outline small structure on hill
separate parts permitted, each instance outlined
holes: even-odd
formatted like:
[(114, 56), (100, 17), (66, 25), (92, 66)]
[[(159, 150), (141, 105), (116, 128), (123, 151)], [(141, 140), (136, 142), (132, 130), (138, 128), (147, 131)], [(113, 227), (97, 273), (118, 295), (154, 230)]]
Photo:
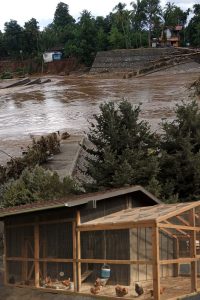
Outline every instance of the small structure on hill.
[[(84, 195), (70, 196), (64, 199), (47, 202), (41, 202), (3, 209), (0, 212), (0, 219), (4, 221), (5, 231), (5, 284), (35, 286), (39, 288), (63, 290), (75, 293), (81, 292), (105, 295), (111, 298), (115, 296), (115, 285), (125, 285), (126, 294), (130, 297), (133, 293), (133, 283), (138, 282), (148, 283), (150, 290), (144, 289), (144, 299), (151, 299), (152, 290), (155, 300), (160, 300), (161, 281), (164, 277), (167, 285), (168, 278), (177, 277), (181, 274), (181, 264), (190, 265), (190, 270), (186, 275), (190, 275), (191, 281), (188, 292), (197, 290), (197, 276), (199, 265), (200, 245), (200, 202), (172, 204), (163, 204), (155, 197), (140, 186), (128, 187)], [(172, 287), (166, 292), (164, 300), (169, 298)], [(175, 290), (176, 295), (180, 296), (181, 290)]]

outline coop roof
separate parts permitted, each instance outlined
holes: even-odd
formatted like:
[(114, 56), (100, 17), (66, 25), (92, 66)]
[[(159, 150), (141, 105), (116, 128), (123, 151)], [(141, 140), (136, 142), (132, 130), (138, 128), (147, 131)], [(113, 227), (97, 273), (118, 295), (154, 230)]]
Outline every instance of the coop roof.
[[(168, 204), (159, 204), (152, 206), (126, 209), (94, 220), (80, 224), (79, 228), (82, 228), (82, 230), (91, 228), (91, 230), (99, 229), (104, 228), (111, 226), (115, 227), (116, 226), (120, 227), (120, 226), (128, 224), (136, 225), (143, 224), (161, 223), (163, 226), (167, 221), (165, 220), (171, 220), (167, 224), (171, 223), (172, 228), (175, 224), (177, 228), (185, 226), (186, 227), (190, 225), (186, 212), (196, 207), (200, 207), (200, 201), (193, 202), (184, 203)], [(198, 208), (198, 214), (196, 214), (199, 220), (200, 217), (199, 214), (200, 212)], [(166, 227), (171, 226), (166, 224)], [(182, 217), (183, 213), (185, 215)], [(180, 215), (177, 217), (175, 216)]]
[(161, 203), (161, 201), (142, 187), (138, 185), (137, 186), (133, 186), (106, 190), (99, 192), (85, 194), (79, 195), (69, 195), (64, 198), (45, 201), (38, 201), (33, 203), (17, 206), (5, 208), (0, 209), (0, 219), (7, 216), (19, 214), (32, 212), (45, 210), (50, 209), (54, 209), (62, 207), (72, 207), (80, 205), (85, 204), (91, 201), (98, 201), (115, 197), (136, 192), (139, 192), (143, 194), (147, 200), (147, 206), (150, 199), (154, 203)]

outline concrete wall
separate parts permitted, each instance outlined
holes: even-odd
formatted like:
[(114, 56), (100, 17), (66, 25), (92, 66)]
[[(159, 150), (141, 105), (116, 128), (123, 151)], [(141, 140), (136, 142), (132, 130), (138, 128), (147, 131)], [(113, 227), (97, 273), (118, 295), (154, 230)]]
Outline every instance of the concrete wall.
[(143, 67), (148, 63), (155, 60), (172, 54), (178, 51), (173, 48), (142, 48), (140, 49), (114, 50), (108, 51), (104, 51), (98, 52), (95, 59), (90, 72), (93, 73), (109, 72), (132, 71), (137, 70)]

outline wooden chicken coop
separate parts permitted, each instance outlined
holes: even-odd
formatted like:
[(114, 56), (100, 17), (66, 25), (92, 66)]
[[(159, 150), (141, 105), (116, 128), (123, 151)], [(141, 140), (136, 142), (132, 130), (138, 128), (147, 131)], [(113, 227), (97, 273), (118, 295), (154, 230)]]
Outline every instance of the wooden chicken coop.
[[(149, 299), (162, 300), (169, 299), (200, 290), (200, 283), (198, 277), (200, 273), (200, 201), (189, 203), (167, 204), (162, 203), (152, 195), (139, 186), (133, 187), (125, 188), (85, 195), (76, 196), (49, 202), (42, 202), (0, 210), (0, 217), (4, 224), (4, 250), (5, 284), (15, 286), (27, 286), (45, 289), (54, 289), (70, 293), (91, 293), (91, 289), (96, 279), (101, 277), (102, 266), (107, 266), (110, 272), (106, 282), (106, 286), (102, 287), (99, 294), (110, 298), (115, 297), (115, 285), (125, 286), (127, 293), (124, 298), (135, 298), (134, 284), (137, 282), (144, 287), (144, 294), (139, 299)], [(174, 281), (178, 285), (179, 289), (175, 288)]]

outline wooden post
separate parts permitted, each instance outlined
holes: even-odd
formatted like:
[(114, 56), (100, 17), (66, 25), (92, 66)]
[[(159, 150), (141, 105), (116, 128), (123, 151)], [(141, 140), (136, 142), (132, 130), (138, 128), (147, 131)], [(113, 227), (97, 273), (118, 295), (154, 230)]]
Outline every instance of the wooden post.
[(39, 225), (36, 219), (36, 222), (34, 226), (34, 258), (35, 274), (35, 286), (38, 287), (40, 286), (39, 281), (40, 281), (39, 262)]
[[(177, 259), (179, 258), (179, 240), (178, 238), (174, 238), (174, 258)], [(179, 263), (178, 263), (174, 265), (174, 277), (178, 277), (179, 275)]]
[[(197, 290), (197, 261), (193, 261), (192, 263), (191, 261), (191, 292), (196, 292)], [(190, 240), (190, 257), (192, 258), (196, 258), (196, 231), (191, 231)], [(194, 208), (190, 210), (189, 215), (190, 225), (195, 226), (195, 208)]]
[(159, 260), (160, 262), (159, 255), (159, 228), (157, 227), (152, 227), (152, 251), (153, 267), (152, 265), (153, 271), (153, 286), (154, 296), (154, 300), (160, 300), (160, 265)]
[(6, 232), (6, 225), (4, 222), (4, 233), (3, 238), (4, 254), (3, 260), (4, 270), (4, 283), (5, 285), (8, 283), (7, 264), (7, 247)]
[[(80, 292), (81, 286), (81, 264), (79, 261), (77, 264), (77, 291)], [(77, 259), (81, 259), (81, 245), (80, 232), (78, 229), (77, 234)], [(80, 225), (80, 211), (77, 211), (77, 226)]]
[(73, 277), (74, 287), (74, 291), (77, 291), (77, 271), (76, 264), (77, 250), (76, 235), (76, 222), (73, 222), (73, 228), (72, 226), (73, 232)]

